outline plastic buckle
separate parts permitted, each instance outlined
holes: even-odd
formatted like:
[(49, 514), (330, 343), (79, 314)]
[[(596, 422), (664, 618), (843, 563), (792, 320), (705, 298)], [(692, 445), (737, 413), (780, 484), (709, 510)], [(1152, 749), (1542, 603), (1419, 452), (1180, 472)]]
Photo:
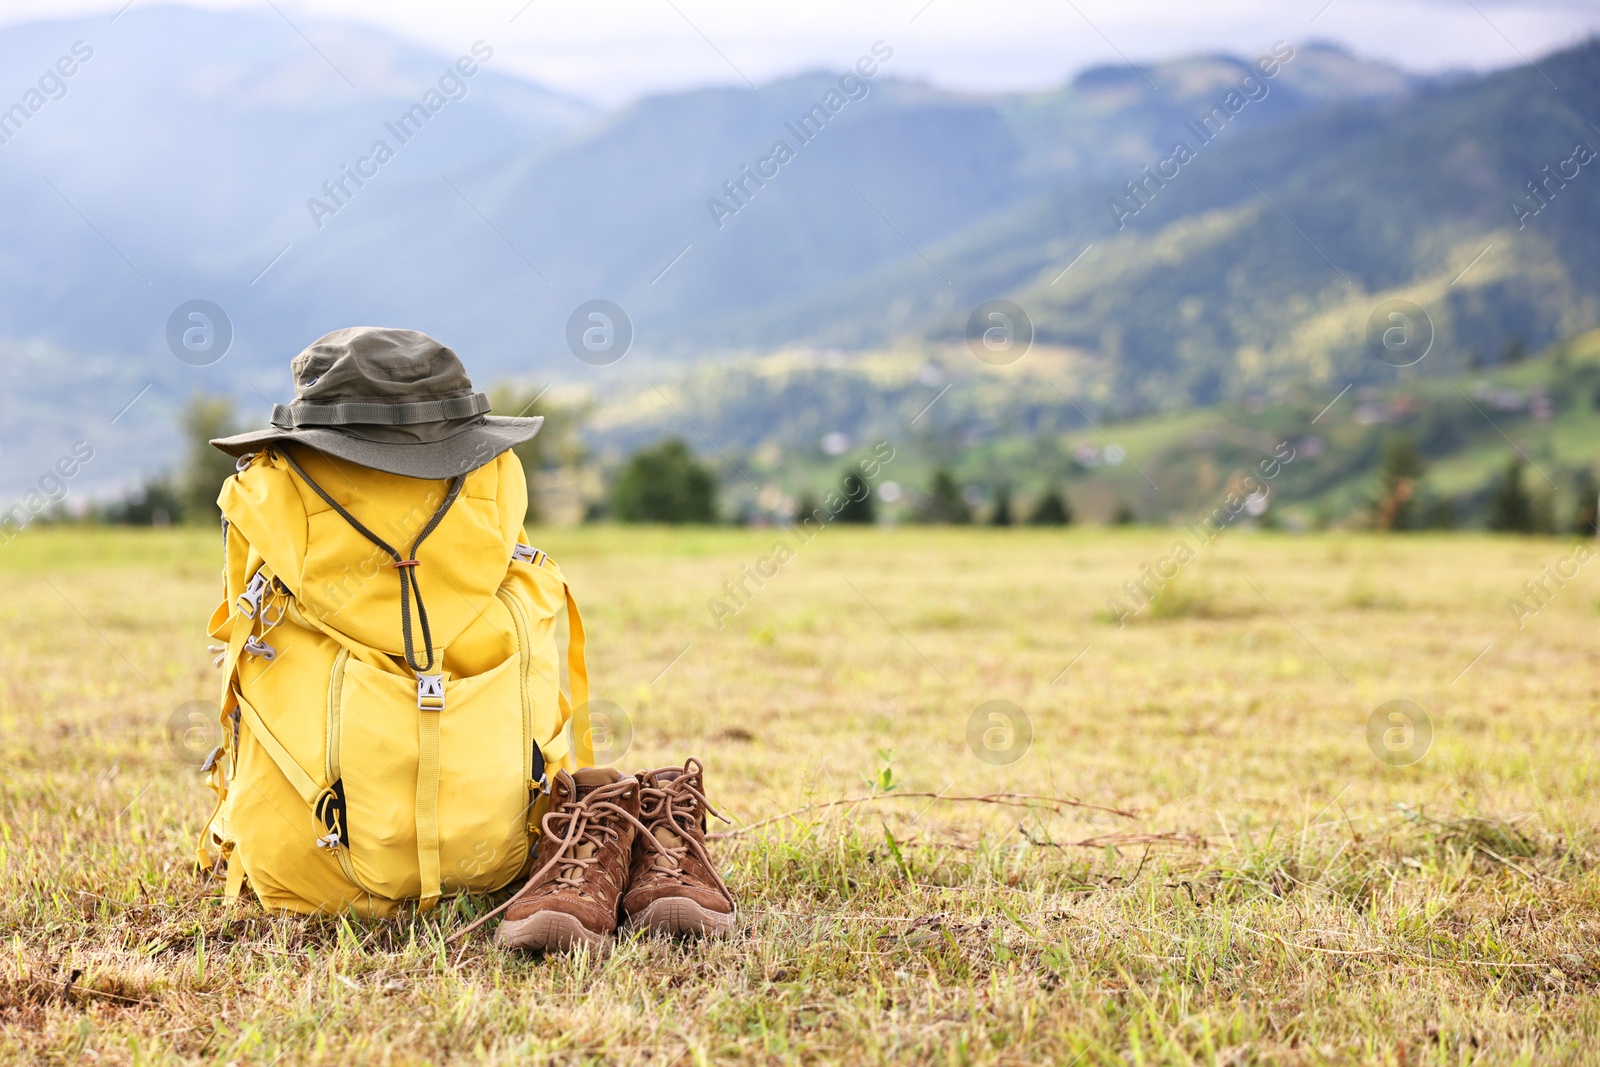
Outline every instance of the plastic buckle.
[(243, 472), (255, 459), (258, 453), (251, 452), (243, 455), (238, 458), (236, 462), (236, 472)]
[(219, 758), (224, 752), (223, 746), (218, 746), (213, 749), (199, 769), (203, 773), (208, 773), (215, 767)]
[(338, 831), (333, 831), (324, 837), (318, 838), (315, 843), (318, 848), (331, 849), (339, 847), (341, 843), (341, 839)]
[(445, 689), (443, 674), (417, 674), (417, 706), (420, 711), (442, 712), (445, 708)]
[(259, 569), (252, 577), (237, 602), (242, 612), (249, 618), (254, 619), (259, 614), (261, 606), (269, 587), (269, 583)]
[(519, 542), (514, 548), (512, 556), (514, 560), (518, 560), (536, 566), (540, 565), (542, 561), (548, 555), (541, 550)]
[(549, 794), (550, 790), (550, 785), (547, 773), (541, 772), (538, 778), (532, 783), (538, 787), (540, 794)]
[(277, 657), (278, 653), (276, 649), (259, 638), (253, 635), (246, 640), (243, 646), (243, 650), (268, 662), (274, 661)]

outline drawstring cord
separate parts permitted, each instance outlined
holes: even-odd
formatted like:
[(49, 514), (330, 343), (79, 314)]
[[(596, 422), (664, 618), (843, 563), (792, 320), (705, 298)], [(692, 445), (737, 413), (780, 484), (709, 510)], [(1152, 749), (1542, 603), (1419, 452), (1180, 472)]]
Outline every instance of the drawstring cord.
[[(421, 563), (416, 557), (421, 544), (437, 527), (464, 487), (465, 475), (458, 475), (451, 480), (445, 499), (412, 544), (407, 558), (367, 528), (311, 478), (285, 449), (280, 453), (297, 475), (326, 503), (359, 533), (391, 557), (400, 577), (401, 591), (400, 601), (405, 660), (409, 668), (418, 675), (434, 672), (435, 656), (427, 614), (414, 570)], [(414, 596), (427, 660), (424, 665), (416, 662), (411, 613), (411, 601)]]

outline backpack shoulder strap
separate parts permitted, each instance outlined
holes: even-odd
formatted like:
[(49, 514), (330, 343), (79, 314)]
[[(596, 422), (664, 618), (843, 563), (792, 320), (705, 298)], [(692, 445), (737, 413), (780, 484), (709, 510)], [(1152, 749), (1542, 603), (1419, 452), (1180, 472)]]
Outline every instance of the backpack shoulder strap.
[(589, 689), (586, 665), (584, 628), (577, 604), (570, 587), (563, 579), (569, 626), (568, 651), (568, 666), (569, 684), (572, 692), (571, 707), (567, 709), (571, 722), (574, 754), (580, 768), (594, 766), (593, 738), (589, 704)]

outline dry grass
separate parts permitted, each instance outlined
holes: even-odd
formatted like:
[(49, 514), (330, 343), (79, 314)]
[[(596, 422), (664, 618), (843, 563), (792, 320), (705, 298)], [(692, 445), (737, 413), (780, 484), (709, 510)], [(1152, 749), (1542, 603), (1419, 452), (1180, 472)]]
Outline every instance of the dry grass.
[[(1546, 1064), (1600, 1059), (1600, 883), (1596, 874), (1596, 587), (1584, 572), (1518, 633), (1504, 601), (1567, 550), (1560, 542), (1469, 537), (1377, 539), (1230, 534), (1199, 553), (1183, 606), (1119, 628), (1105, 621), (1104, 600), (1171, 545), (1172, 531), (825, 531), (718, 632), (704, 603), (770, 547), (771, 533), (596, 530), (544, 534), (586, 605), (598, 692), (634, 716), (633, 768), (698, 755), (708, 761), (713, 799), (744, 824), (805, 804), (888, 791), (892, 799), (818, 810), (717, 845), (746, 916), (739, 937), (719, 945), (624, 941), (606, 956), (543, 960), (507, 955), (475, 937), (458, 956), (441, 942), (488, 902), (461, 902), (439, 915), (372, 923), (230, 912), (196, 885), (189, 850), (207, 795), (167, 736), (172, 709), (214, 689), (201, 629), (216, 594), (216, 538), (208, 533), (95, 534), (33, 530), (0, 551), (0, 731), (5, 773), (0, 812), (0, 1061), (104, 1063), (739, 1062)], [(1426, 707), (1435, 735), (1421, 763), (1392, 768), (1368, 750), (1368, 716), (1395, 697)], [(968, 717), (997, 698), (1026, 709), (1035, 739), (1017, 763), (991, 767), (967, 748)], [(1053, 813), (892, 796), (901, 791), (1068, 794), (1133, 816), (1085, 808)]]

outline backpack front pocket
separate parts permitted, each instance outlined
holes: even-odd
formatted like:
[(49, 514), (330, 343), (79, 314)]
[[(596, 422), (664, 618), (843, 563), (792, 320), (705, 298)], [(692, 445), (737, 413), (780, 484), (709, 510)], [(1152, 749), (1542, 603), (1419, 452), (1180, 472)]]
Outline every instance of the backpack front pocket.
[(435, 871), (441, 892), (487, 892), (506, 884), (522, 866), (528, 851), (526, 812), (528, 800), (520, 655), (514, 655), (484, 673), (445, 681), (443, 710), (419, 710), (417, 679), (349, 657), (335, 673), (330, 693), (330, 738), (337, 736), (338, 767), (329, 766), (330, 776), (341, 782), (346, 821), (345, 843), (352, 876), (369, 892), (392, 899), (424, 896)]

